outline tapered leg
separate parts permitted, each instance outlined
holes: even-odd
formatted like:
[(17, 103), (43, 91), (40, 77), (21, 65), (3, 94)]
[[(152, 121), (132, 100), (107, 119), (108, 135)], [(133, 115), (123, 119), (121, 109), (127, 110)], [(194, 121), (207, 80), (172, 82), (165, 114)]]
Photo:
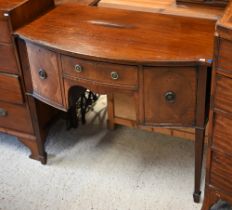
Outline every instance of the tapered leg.
[(114, 116), (114, 98), (112, 94), (108, 94), (107, 96), (108, 116), (107, 125), (108, 129), (113, 130), (115, 129)]
[[(28, 96), (28, 103), (31, 114), (33, 125), (35, 133), (36, 139), (33, 143), (26, 142), (27, 144), (31, 150), (32, 154), (31, 154), (30, 158), (38, 160), (40, 160), (42, 164), (46, 164), (47, 160), (47, 155), (45, 151), (45, 145), (46, 134), (45, 129), (41, 127), (39, 117), (39, 115), (36, 103), (36, 99), (30, 96)], [(24, 141), (25, 143), (25, 140)]]
[(201, 184), (202, 166), (204, 149), (204, 148), (205, 128), (196, 128), (195, 131), (195, 185), (193, 197), (194, 198), (194, 202), (199, 203), (200, 199), (201, 192), (200, 188)]

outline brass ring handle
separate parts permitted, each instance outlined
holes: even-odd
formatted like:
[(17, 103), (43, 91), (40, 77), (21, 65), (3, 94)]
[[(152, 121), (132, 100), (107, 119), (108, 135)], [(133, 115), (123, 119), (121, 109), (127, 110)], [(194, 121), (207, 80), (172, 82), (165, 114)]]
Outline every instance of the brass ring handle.
[(166, 101), (170, 103), (174, 103), (176, 100), (176, 96), (175, 92), (171, 91), (167, 91), (169, 92), (166, 92), (164, 96)]
[(6, 117), (8, 115), (7, 111), (1, 108), (0, 109), (0, 117)]
[(83, 67), (81, 65), (77, 64), (75, 66), (75, 70), (77, 73), (81, 73), (83, 71)]
[(119, 78), (119, 74), (116, 72), (111, 72), (111, 78), (114, 80), (118, 80)]
[(41, 80), (43, 80), (47, 79), (48, 76), (45, 70), (43, 69), (39, 69), (39, 72), (38, 73)]

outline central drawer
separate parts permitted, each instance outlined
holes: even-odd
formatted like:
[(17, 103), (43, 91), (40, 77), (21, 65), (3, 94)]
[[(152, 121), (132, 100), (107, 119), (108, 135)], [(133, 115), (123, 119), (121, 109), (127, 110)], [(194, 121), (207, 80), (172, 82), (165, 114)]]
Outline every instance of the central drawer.
[(20, 83), (19, 78), (19, 76), (15, 75), (0, 73), (0, 100), (3, 101), (10, 102), (18, 104), (23, 104), (23, 97)]
[(63, 71), (64, 75), (82, 79), (89, 80), (103, 84), (114, 85), (112, 86), (123, 85), (133, 87), (138, 86), (138, 70), (136, 66), (123, 65), (117, 64), (106, 63), (101, 62), (97, 62), (81, 59), (71, 57), (67, 56), (62, 56), (61, 58)]

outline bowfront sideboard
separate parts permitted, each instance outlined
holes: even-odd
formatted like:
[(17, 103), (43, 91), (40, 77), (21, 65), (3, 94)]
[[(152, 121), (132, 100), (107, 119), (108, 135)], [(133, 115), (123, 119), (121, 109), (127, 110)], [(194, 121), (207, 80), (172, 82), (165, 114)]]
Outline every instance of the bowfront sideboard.
[[(231, 74), (230, 70), (231, 30), (231, 3), (223, 18), (218, 22), (217, 27), (216, 42), (214, 38), (216, 19), (191, 17), (186, 17), (182, 15), (153, 13), (95, 7), (90, 7), (85, 5), (95, 6), (100, 0), (81, 0), (77, 3), (61, 5), (55, 8), (53, 0), (14, 0), (10, 1), (0, 0), (0, 131), (17, 136), (31, 151), (31, 158), (46, 163), (45, 139), (47, 126), (60, 109), (66, 113), (70, 107), (70, 100), (79, 87), (86, 88), (94, 92), (107, 95), (108, 104), (108, 126), (112, 129), (118, 124), (149, 130), (157, 127), (168, 128), (184, 127), (195, 129), (195, 174), (194, 201), (199, 203), (200, 197), (201, 172), (204, 146), (204, 137), (210, 103), (210, 88), (213, 53), (214, 47), (214, 69), (212, 81), (210, 144), (208, 151), (206, 194), (203, 209), (207, 210), (220, 198), (231, 201), (231, 161), (230, 131), (231, 117), (230, 98)], [(196, 1), (204, 4), (225, 5), (227, 1)], [(120, 113), (116, 104), (123, 99), (126, 99), (123, 105), (127, 113)]]
[[(15, 33), (19, 37), (18, 46), (24, 74), (31, 82), (26, 87), (26, 91), (34, 98), (60, 110), (67, 111), (70, 105), (69, 100), (73, 93), (72, 90), (76, 87), (84, 87), (100, 94), (108, 94), (108, 105), (109, 127), (113, 128), (115, 123), (119, 124), (129, 119), (119, 119), (115, 117), (114, 102), (114, 94), (120, 94), (131, 97), (134, 102), (134, 107), (136, 111), (134, 123), (137, 128), (164, 127), (191, 127), (196, 129), (195, 156), (195, 181), (194, 200), (198, 203), (200, 196), (200, 186), (205, 126), (206, 126), (209, 101), (208, 91), (210, 79), (213, 49), (213, 39), (215, 20), (211, 20), (173, 16), (132, 11), (83, 6), (76, 4), (66, 4), (56, 8), (27, 26), (20, 29)], [(37, 115), (35, 111), (34, 115), (35, 119)]]

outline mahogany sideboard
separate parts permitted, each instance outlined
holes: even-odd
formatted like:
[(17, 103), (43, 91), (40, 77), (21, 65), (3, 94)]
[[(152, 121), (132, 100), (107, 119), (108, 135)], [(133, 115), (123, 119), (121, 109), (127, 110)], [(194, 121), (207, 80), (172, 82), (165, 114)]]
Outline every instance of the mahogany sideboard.
[[(67, 111), (69, 107), (69, 99), (75, 86), (81, 86), (102, 94), (107, 94), (108, 98), (109, 125), (112, 129), (115, 123), (126, 122), (131, 120), (115, 117), (113, 95), (119, 93), (129, 97), (133, 100), (136, 111), (135, 121), (131, 121), (139, 128), (160, 126), (165, 127), (192, 127), (196, 129), (195, 156), (195, 181), (194, 200), (198, 203), (200, 196), (200, 185), (205, 126), (207, 119), (207, 109), (209, 100), (207, 96), (213, 51), (213, 39), (215, 20), (210, 20), (123, 10), (81, 6), (77, 4), (66, 4), (60, 6), (17, 31), (16, 34), (19, 38), (18, 45), (24, 75), (27, 79), (26, 91), (37, 99), (63, 111)], [(37, 118), (37, 112), (32, 114)]]
[(210, 123), (209, 142), (207, 158), (207, 168), (205, 192), (205, 197), (202, 210), (209, 210), (213, 204), (220, 200), (228, 201), (232, 205), (232, 137), (231, 133), (232, 121), (232, 49), (232, 2), (231, 2), (222, 18), (218, 22), (216, 27), (215, 50), (214, 56), (215, 58), (212, 81), (211, 103), (210, 114)]
[[(21, 70), (14, 39), (12, 35), (13, 31), (37, 18), (37, 17), (54, 8), (54, 4), (53, 0), (0, 0), (0, 131), (9, 134), (17, 136), (19, 140), (27, 146), (31, 151), (30, 157), (34, 159), (39, 160), (44, 163), (46, 162), (46, 154), (41, 146), (43, 145), (36, 136), (35, 126), (42, 126), (46, 124), (52, 115), (51, 107), (44, 104), (28, 98), (25, 93), (25, 80)], [(30, 114), (34, 111), (29, 108), (29, 102), (33, 105), (37, 107), (37, 109), (49, 114), (39, 120), (37, 124)]]

